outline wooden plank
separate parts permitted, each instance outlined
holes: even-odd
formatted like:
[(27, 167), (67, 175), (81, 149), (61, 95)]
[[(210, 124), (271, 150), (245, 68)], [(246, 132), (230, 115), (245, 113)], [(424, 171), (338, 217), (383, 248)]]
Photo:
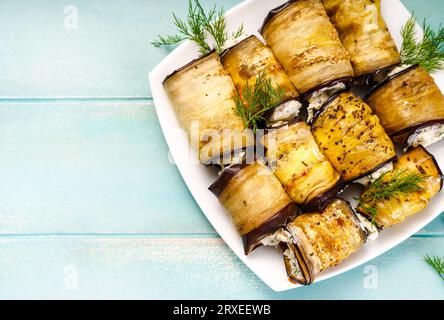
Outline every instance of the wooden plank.
[(196, 206), (194, 201), (185, 186), (176, 168), (168, 159), (168, 150), (162, 136), (151, 102), (132, 102), (130, 106), (125, 102), (104, 102), (94, 106), (90, 103), (58, 102), (43, 102), (31, 106), (27, 103), (0, 104), (0, 176), (0, 233), (119, 233), (123, 232), (140, 233), (213, 233), (212, 229)]
[(0, 298), (125, 298), (240, 299), (356, 299), (391, 298), (444, 299), (443, 281), (422, 261), (423, 254), (442, 254), (444, 238), (411, 239), (377, 259), (340, 276), (312, 286), (281, 293), (272, 292), (238, 260), (220, 239), (206, 239), (123, 237), (61, 237), (47, 238), (32, 237), (28, 238), (0, 238)]
[[(25, 0), (0, 1), (0, 36), (3, 44), (0, 50), (0, 97), (64, 97), (68, 96), (95, 97), (145, 97), (150, 95), (147, 76), (149, 71), (166, 55), (166, 51), (154, 48), (150, 43), (157, 34), (175, 33), (171, 15), (173, 10), (181, 16), (187, 15), (187, 1), (167, 0), (160, 1), (144, 0), (134, 0), (130, 2), (123, 0), (110, 0), (105, 3), (100, 0), (77, 0), (74, 7), (68, 2), (58, 2), (47, 0), (31, 3)], [(224, 0), (224, 6), (231, 7), (241, 0)], [(215, 2), (212, 0), (201, 0), (205, 6)], [(75, 24), (77, 19), (77, 29), (72, 28)]]
[[(0, 1), (0, 38), (4, 44), (0, 49), (0, 97), (147, 97), (151, 95), (147, 80), (148, 73), (169, 51), (152, 47), (149, 43), (159, 34), (169, 34), (175, 32), (171, 17), (172, 10), (182, 17), (186, 14), (187, 0), (165, 0), (161, 1), (143, 0), (132, 0), (130, 4), (124, 0), (110, 0), (105, 3), (99, 0), (78, 0), (73, 7), (64, 2), (60, 3), (50, 0), (42, 0), (34, 3), (24, 0)], [(439, 13), (441, 8), (441, 0), (418, 1), (414, 0), (403, 0), (409, 9), (413, 9), (419, 18), (427, 17), (432, 24), (438, 25), (442, 19)], [(223, 5), (229, 8), (241, 2), (241, 0), (224, 0)], [(71, 29), (74, 24), (73, 9), (77, 10), (77, 29)], [(200, 0), (206, 6), (216, 2), (212, 0)]]
[[(78, 102), (70, 101), (42, 101), (38, 103), (0, 103), (0, 181), (0, 234), (50, 233), (126, 233), (215, 234), (190, 195), (176, 168), (168, 159), (168, 150), (162, 136), (151, 101), (134, 101), (130, 103), (123, 101)], [(428, 234), (444, 233), (444, 218), (440, 217), (427, 230)]]

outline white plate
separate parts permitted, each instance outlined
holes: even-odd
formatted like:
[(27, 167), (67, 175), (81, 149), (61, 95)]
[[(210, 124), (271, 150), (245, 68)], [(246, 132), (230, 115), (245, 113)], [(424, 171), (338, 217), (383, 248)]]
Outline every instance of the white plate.
[[(169, 74), (198, 56), (198, 52), (194, 44), (190, 42), (185, 42), (172, 52), (150, 73), (149, 78), (156, 110), (161, 126), (172, 156), (183, 178), (194, 198), (212, 225), (228, 245), (251, 270), (270, 287), (277, 292), (298, 287), (288, 281), (283, 262), (282, 255), (270, 248), (259, 248), (247, 257), (244, 253), (241, 238), (236, 231), (227, 214), (214, 195), (209, 192), (207, 188), (216, 180), (217, 176), (207, 168), (190, 159), (189, 152), (189, 145), (185, 132), (180, 128), (172, 107), (162, 85), (164, 78)], [(363, 248), (336, 267), (328, 270), (320, 275), (316, 281), (321, 281), (342, 273), (365, 263), (399, 244), (421, 229), (444, 211), (444, 194), (440, 192), (431, 202), (427, 209), (395, 227), (385, 230), (375, 242), (366, 244)], [(243, 22), (247, 33), (260, 36), (257, 32), (268, 12), (286, 1), (280, 0), (248, 0), (235, 7), (227, 12), (228, 29), (233, 30)], [(390, 31), (399, 47), (401, 43), (400, 29), (411, 15), (399, 0), (382, 0), (382, 12)], [(439, 144), (428, 148), (435, 156), (441, 166), (444, 162), (444, 144)], [(434, 75), (441, 89), (444, 89), (444, 73), (440, 72)]]

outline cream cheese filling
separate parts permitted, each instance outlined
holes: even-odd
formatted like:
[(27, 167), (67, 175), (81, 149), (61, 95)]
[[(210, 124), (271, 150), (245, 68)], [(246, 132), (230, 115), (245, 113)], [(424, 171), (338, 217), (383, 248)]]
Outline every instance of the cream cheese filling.
[(329, 87), (325, 87), (312, 93), (308, 99), (309, 104), (307, 108), (308, 113), (308, 117), (307, 121), (310, 122), (313, 118), (316, 111), (320, 110), (324, 104), (331, 96), (337, 92), (346, 88), (345, 84), (341, 82)]
[(393, 163), (391, 162), (389, 163), (388, 163), (379, 169), (368, 175), (362, 178), (355, 181), (355, 182), (360, 184), (364, 186), (368, 186), (369, 185), (375, 181), (382, 175), (387, 172), (393, 171)]
[(387, 78), (392, 76), (407, 69), (408, 68), (412, 66), (408, 64), (404, 64), (399, 66), (398, 66), (393, 69), (387, 74)]
[(413, 134), (409, 137), (407, 141), (407, 145), (404, 149), (405, 152), (410, 146), (416, 147), (420, 145), (426, 147), (431, 145), (439, 141), (444, 138), (444, 124), (437, 123), (425, 128), (419, 129)]
[(271, 127), (279, 126), (284, 124), (299, 116), (300, 110), (302, 108), (302, 104), (296, 100), (289, 100), (276, 107), (271, 116), (269, 122), (271, 123)]
[(277, 247), (280, 243), (290, 243), (292, 238), (290, 233), (282, 228), (281, 228), (274, 233), (268, 236), (261, 240), (261, 243), (265, 246)]
[(361, 223), (365, 228), (368, 232), (368, 234), (367, 241), (372, 242), (376, 240), (379, 236), (379, 231), (375, 225), (364, 216), (358, 213), (356, 215)]

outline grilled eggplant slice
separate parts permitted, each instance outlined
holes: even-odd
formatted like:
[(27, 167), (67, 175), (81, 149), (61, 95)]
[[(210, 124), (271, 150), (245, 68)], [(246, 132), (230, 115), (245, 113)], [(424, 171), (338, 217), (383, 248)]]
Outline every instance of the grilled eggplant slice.
[(373, 73), (384, 68), (398, 64), (401, 62), (400, 54), (397, 50), (396, 45), (385, 23), (381, 13), (380, 0), (321, 0), (324, 6), (330, 19), (338, 31), (341, 40), (345, 48), (349, 53), (356, 77), (362, 76)]
[[(393, 137), (394, 141), (400, 144), (406, 149), (411, 145), (416, 146), (420, 144), (427, 146), (443, 138), (444, 132), (444, 97), (434, 80), (426, 70), (419, 66), (412, 66), (389, 77), (371, 90), (365, 99), (380, 119), (382, 125), (389, 135)], [(426, 138), (427, 129), (433, 126), (435, 129), (431, 138)]]
[(341, 199), (335, 199), (328, 204), (322, 212), (309, 213), (298, 216), (291, 222), (287, 225), (286, 230), (291, 236), (290, 241), (281, 245), (284, 249), (284, 259), (289, 279), (294, 282), (305, 285), (311, 284), (322, 271), (335, 266), (362, 247), (366, 241), (367, 235), (365, 228), (362, 225), (348, 202)]
[(360, 98), (349, 91), (343, 91), (336, 94), (329, 99), (315, 116), (312, 125), (312, 131), (316, 141), (333, 166), (341, 175), (345, 182), (349, 182), (361, 178), (370, 174), (394, 159), (396, 155), (393, 143), (382, 127), (377, 116), (373, 114), (371, 108)]
[(247, 255), (256, 248), (261, 245), (261, 240), (285, 225), (291, 219), (298, 213), (298, 208), (285, 192), (279, 181), (269, 169), (269, 168), (260, 162), (256, 162), (252, 164), (247, 164), (235, 165), (224, 170), (219, 178), (209, 189), (218, 197), (220, 202), (229, 213), (239, 233), (243, 237), (245, 253)]
[(299, 205), (318, 208), (322, 207), (329, 197), (335, 197), (337, 193), (343, 184), (341, 178), (319, 148), (307, 124), (301, 121), (275, 129), (270, 130), (261, 140), (266, 149), (266, 156), (271, 166), (274, 173), (284, 187), (285, 190), (295, 203)]
[(213, 52), (190, 63), (167, 77), (164, 82), (164, 87), (171, 102), (180, 124), (186, 131), (192, 144), (199, 150), (201, 161), (205, 161), (219, 155), (231, 152), (235, 149), (240, 149), (254, 142), (252, 138), (252, 133), (245, 129), (242, 119), (236, 114), (234, 97), (235, 89), (233, 82), (221, 63), (218, 54)]
[(290, 78), (298, 91), (302, 94), (319, 87), (334, 80), (345, 78), (352, 78), (354, 74), (349, 55), (342, 45), (337, 32), (331, 23), (320, 0), (299, 0), (289, 2), (271, 11), (265, 21), (261, 31), (264, 38)]
[(224, 67), (229, 73), (238, 91), (241, 92), (243, 87), (246, 83), (253, 87), (258, 76), (264, 73), (274, 86), (283, 90), (283, 100), (290, 100), (298, 97), (298, 93), (280, 64), (278, 63), (271, 50), (264, 44), (257, 37), (253, 35), (240, 42), (225, 53), (222, 58), (222, 63)]
[[(368, 216), (380, 228), (390, 227), (403, 221), (409, 217), (414, 215), (426, 208), (431, 198), (441, 190), (442, 184), (442, 173), (433, 155), (428, 152), (421, 146), (412, 148), (399, 158), (394, 164), (394, 171), (388, 173), (381, 178), (383, 182), (382, 187), (396, 175), (400, 178), (405, 177), (410, 174), (422, 175), (423, 179), (419, 184), (421, 190), (410, 192), (399, 192), (390, 197), (373, 202), (366, 202), (358, 206), (357, 210), (361, 213)], [(371, 189), (366, 189), (360, 199), (365, 199), (367, 193), (371, 192)], [(377, 211), (374, 212), (368, 211), (369, 206)]]

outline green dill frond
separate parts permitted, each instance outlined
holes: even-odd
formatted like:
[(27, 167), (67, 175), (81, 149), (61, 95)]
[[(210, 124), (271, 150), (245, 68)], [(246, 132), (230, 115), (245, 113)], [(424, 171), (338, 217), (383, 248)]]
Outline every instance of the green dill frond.
[(433, 72), (442, 69), (444, 66), (444, 28), (441, 24), (435, 32), (431, 26), (427, 24), (426, 20), (424, 19), (422, 27), (424, 32), (423, 38), (419, 41), (416, 40), (416, 20), (413, 15), (407, 22), (401, 30), (401, 34), (403, 38), (403, 42), (401, 50), (401, 59), (403, 64), (409, 64), (411, 65), (418, 64), (430, 72)]
[[(187, 39), (196, 43), (202, 56), (209, 53), (214, 49), (220, 54), (225, 44), (229, 37), (226, 31), (226, 23), (225, 12), (222, 6), (218, 9), (216, 5), (206, 12), (198, 0), (189, 0), (188, 7), (188, 12), (187, 19), (183, 20), (179, 18), (173, 13), (174, 23), (178, 31), (179, 35), (174, 35), (163, 37), (161, 36), (156, 40), (152, 42), (153, 46), (158, 47), (175, 45), (182, 41)], [(243, 25), (237, 31), (233, 33), (234, 40), (243, 34)]]
[(241, 25), (236, 31), (232, 33), (231, 37), (232, 39), (236, 39), (240, 37), (245, 33), (245, 29), (244, 24), (241, 24)]
[(254, 86), (250, 85), (247, 81), (245, 84), (236, 94), (235, 98), (236, 110), (237, 114), (243, 119), (245, 126), (251, 128), (255, 133), (260, 122), (265, 121), (264, 116), (265, 113), (277, 105), (283, 98), (285, 90), (278, 85), (273, 85), (271, 79), (266, 77), (264, 73), (262, 73), (256, 78)]
[(444, 258), (443, 258), (436, 256), (428, 256), (428, 255), (424, 257), (425, 261), (436, 271), (441, 278), (443, 281), (444, 279)]
[(180, 42), (184, 40), (185, 40), (185, 38), (177, 35), (175, 36), (165, 36), (167, 37), (158, 36), (158, 40), (153, 41), (151, 44), (156, 47), (168, 46), (175, 45)]
[[(405, 194), (411, 193), (423, 190), (420, 184), (427, 179), (426, 175), (415, 173), (408, 173), (407, 170), (399, 170), (395, 172), (385, 172), (369, 186), (367, 190), (357, 199), (358, 203), (358, 207), (368, 215), (372, 217), (372, 221), (374, 224), (377, 214), (378, 201), (386, 200)], [(384, 178), (390, 173), (393, 175), (388, 179)]]

